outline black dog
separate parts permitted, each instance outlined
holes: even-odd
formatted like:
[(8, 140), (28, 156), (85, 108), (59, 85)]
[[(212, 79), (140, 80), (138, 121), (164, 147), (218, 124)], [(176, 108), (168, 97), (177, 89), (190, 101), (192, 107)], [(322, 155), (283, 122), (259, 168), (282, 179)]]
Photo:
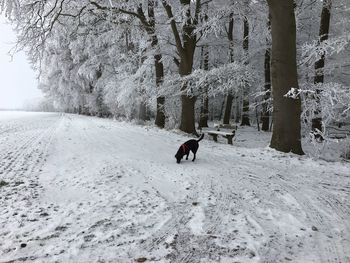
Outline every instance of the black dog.
[(204, 136), (204, 134), (202, 134), (198, 140), (192, 139), (187, 141), (183, 144), (180, 147), (175, 156), (177, 163), (181, 163), (180, 162), (184, 155), (188, 155), (186, 156), (186, 160), (188, 160), (188, 158), (190, 151), (192, 151), (194, 155), (192, 162), (193, 161), (196, 159), (196, 153), (199, 147), (199, 146), (198, 142), (202, 140)]

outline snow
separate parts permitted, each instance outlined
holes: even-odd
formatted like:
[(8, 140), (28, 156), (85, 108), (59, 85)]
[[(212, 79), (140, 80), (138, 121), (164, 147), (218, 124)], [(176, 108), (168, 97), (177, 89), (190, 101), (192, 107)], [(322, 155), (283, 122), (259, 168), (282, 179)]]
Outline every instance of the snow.
[(36, 116), (40, 115), (44, 115), (47, 113), (34, 112), (16, 111), (1, 111), (0, 109), (0, 119), (1, 121), (6, 120), (16, 119), (21, 118), (25, 118), (31, 116), (35, 117)]
[(143, 256), (150, 262), (350, 262), (350, 164), (345, 162), (316, 160), (309, 157), (280, 153), (266, 147), (271, 134), (239, 128), (233, 146), (226, 144), (224, 139), (218, 144), (206, 138), (201, 141), (195, 162), (183, 161), (177, 165), (174, 155), (180, 144), (189, 138), (181, 134), (150, 127), (143, 127), (124, 122), (75, 115), (52, 113), (12, 113), (0, 112), (0, 179), (9, 184), (0, 187), (0, 262), (23, 261), (50, 262), (134, 262)]

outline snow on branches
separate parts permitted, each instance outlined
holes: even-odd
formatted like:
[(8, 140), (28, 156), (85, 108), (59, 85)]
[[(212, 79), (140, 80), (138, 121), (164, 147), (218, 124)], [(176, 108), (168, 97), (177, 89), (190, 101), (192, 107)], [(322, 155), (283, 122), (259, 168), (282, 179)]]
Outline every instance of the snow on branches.
[[(200, 69), (195, 70), (190, 75), (183, 77), (179, 75), (168, 76), (165, 80), (162, 88), (161, 95), (171, 96), (179, 96), (183, 94), (190, 96), (197, 96), (202, 95), (204, 91), (204, 87), (207, 87), (208, 91), (208, 96), (224, 95), (228, 92), (237, 92), (245, 85), (249, 86), (256, 80), (257, 76), (256, 72), (247, 65), (236, 62), (234, 62), (212, 69), (208, 71)], [(183, 86), (187, 87), (184, 89), (179, 89)]]
[(327, 129), (332, 126), (339, 125), (350, 122), (350, 87), (344, 85), (339, 83), (332, 83), (302, 84), (300, 89), (291, 88), (285, 96), (286, 97), (294, 99), (302, 99), (303, 109), (301, 116), (304, 124), (304, 128), (309, 134), (311, 131), (311, 124), (313, 119), (321, 117), (322, 121), (322, 131), (316, 131), (324, 138), (330, 138)]
[(321, 56), (325, 56), (329, 57), (333, 55), (338, 54), (345, 50), (345, 49), (350, 43), (350, 35), (342, 35), (344, 36), (335, 37), (328, 39), (324, 41), (320, 42), (318, 40), (314, 40), (310, 43), (304, 43), (301, 48), (302, 53), (300, 62), (303, 64), (313, 64), (321, 58)]

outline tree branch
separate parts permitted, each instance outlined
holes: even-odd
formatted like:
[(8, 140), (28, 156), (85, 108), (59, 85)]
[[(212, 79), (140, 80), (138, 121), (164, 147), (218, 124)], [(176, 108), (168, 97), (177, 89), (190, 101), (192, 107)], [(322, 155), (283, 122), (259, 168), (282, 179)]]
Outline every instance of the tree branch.
[(179, 58), (173, 57), (173, 60), (177, 67), (181, 66), (180, 65), (180, 61), (177, 59)]
[(165, 10), (170, 21), (171, 28), (175, 39), (177, 49), (179, 53), (184, 53), (184, 49), (182, 45), (180, 36), (176, 25), (174, 16), (173, 15), (171, 6), (168, 4), (166, 0), (162, 0), (162, 4)]
[(139, 18), (140, 20), (142, 19), (138, 13), (131, 11), (119, 8), (114, 7), (110, 7), (102, 6), (96, 2), (94, 1), (90, 1), (90, 4), (94, 5), (97, 8), (101, 10), (112, 10), (116, 12), (120, 12), (121, 13), (126, 14)]

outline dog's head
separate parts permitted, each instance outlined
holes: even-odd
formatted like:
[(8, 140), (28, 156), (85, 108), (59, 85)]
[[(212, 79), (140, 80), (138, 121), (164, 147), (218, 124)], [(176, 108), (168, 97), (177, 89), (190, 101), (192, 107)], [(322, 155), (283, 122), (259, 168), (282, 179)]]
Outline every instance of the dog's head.
[(179, 151), (178, 151), (175, 156), (175, 157), (177, 161), (177, 163), (181, 163), (180, 162), (183, 157), (183, 154)]

